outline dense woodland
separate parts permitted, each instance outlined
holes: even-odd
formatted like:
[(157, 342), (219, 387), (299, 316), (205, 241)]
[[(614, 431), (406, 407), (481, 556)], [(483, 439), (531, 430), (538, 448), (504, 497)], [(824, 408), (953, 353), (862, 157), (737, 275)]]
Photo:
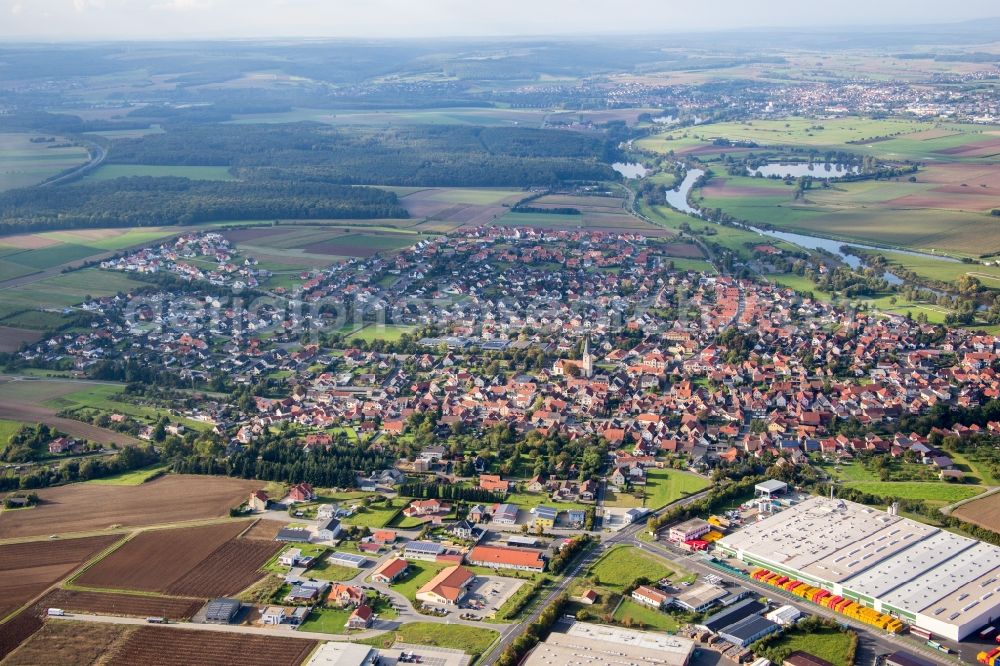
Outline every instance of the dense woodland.
[(408, 214), (393, 193), (374, 188), (341, 186), (318, 182), (263, 180), (248, 182), (197, 181), (174, 177), (131, 177), (102, 182), (88, 182), (45, 189), (44, 196), (36, 189), (23, 189), (0, 193), (0, 233), (61, 228), (171, 225), (234, 219), (268, 219), (287, 218), (312, 219), (405, 218)]
[(432, 186), (531, 186), (555, 184), (567, 180), (609, 180), (617, 177), (605, 162), (618, 158), (616, 143), (596, 134), (514, 127), (472, 127), (459, 125), (403, 127), (390, 130), (340, 130), (313, 123), (298, 123), (283, 125), (173, 125), (167, 132), (111, 142), (109, 163), (134, 164), (228, 166), (243, 180), (288, 180), (325, 183)]

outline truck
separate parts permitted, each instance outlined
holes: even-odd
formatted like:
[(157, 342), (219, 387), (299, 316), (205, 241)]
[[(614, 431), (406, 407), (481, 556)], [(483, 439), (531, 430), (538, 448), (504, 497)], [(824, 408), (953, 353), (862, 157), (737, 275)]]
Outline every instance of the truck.
[(59, 608), (52, 607), (47, 609), (47, 615), (51, 617), (56, 617), (65, 616), (66, 614), (64, 610)]

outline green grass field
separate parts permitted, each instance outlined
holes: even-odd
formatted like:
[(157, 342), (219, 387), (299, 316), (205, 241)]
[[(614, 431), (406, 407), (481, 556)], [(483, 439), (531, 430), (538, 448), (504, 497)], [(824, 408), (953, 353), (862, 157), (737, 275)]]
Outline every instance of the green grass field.
[(206, 423), (172, 415), (167, 409), (134, 404), (116, 399), (117, 395), (121, 393), (123, 387), (119, 385), (91, 385), (77, 391), (48, 400), (45, 404), (59, 410), (81, 410), (85, 412), (96, 411), (107, 413), (121, 413), (137, 419), (151, 422), (165, 416), (173, 422), (178, 422), (197, 430), (209, 430), (212, 426)]
[(944, 482), (914, 482), (910, 481), (896, 482), (860, 481), (848, 482), (848, 486), (866, 493), (882, 497), (889, 498), (954, 502), (973, 497), (985, 491), (984, 486), (961, 484), (952, 484)]
[(159, 475), (166, 471), (169, 467), (165, 466), (154, 465), (149, 467), (97, 479), (93, 479), (86, 482), (91, 484), (100, 485), (136, 486), (144, 483), (151, 478)]
[(667, 469), (650, 469), (647, 473), (647, 483), (644, 489), (639, 486), (635, 487), (636, 492), (644, 492), (644, 498), (634, 497), (635, 493), (627, 493), (615, 494), (614, 498), (606, 501), (607, 506), (628, 508), (644, 506), (651, 509), (658, 509), (689, 494), (702, 490), (708, 486), (708, 481), (700, 476), (679, 470)]
[(60, 309), (81, 304), (88, 295), (94, 297), (109, 296), (121, 292), (129, 292), (145, 285), (122, 274), (99, 271), (98, 269), (85, 269), (69, 273), (56, 275), (13, 289), (7, 289), (0, 293), (0, 307), (6, 306), (18, 309), (30, 309), (47, 308)]
[(104, 164), (86, 175), (83, 181), (106, 181), (118, 178), (138, 176), (161, 177), (169, 176), (187, 178), (193, 180), (235, 180), (228, 167), (220, 166), (188, 166), (154, 165), (112, 164)]
[(57, 139), (53, 142), (32, 143), (31, 139), (40, 135), (36, 133), (0, 133), (0, 191), (34, 185), (73, 167), (86, 163), (89, 158), (87, 150), (81, 146), (62, 146), (69, 141), (60, 137), (44, 136)]
[(771, 648), (786, 655), (794, 651), (800, 651), (819, 656), (837, 666), (854, 666), (851, 657), (852, 652), (851, 647), (854, 640), (850, 634), (834, 629), (826, 629), (809, 633), (805, 633), (797, 630), (789, 632), (771, 644)]
[(416, 326), (369, 324), (361, 329), (350, 333), (348, 337), (349, 342), (359, 338), (364, 342), (371, 342), (377, 340), (382, 340), (390, 342), (394, 342), (399, 341), (404, 334), (411, 334), (416, 330)]
[(590, 575), (597, 577), (600, 585), (615, 589), (619, 591), (633, 583), (638, 577), (644, 577), (655, 581), (672, 574), (673, 570), (664, 565), (658, 558), (635, 547), (627, 546), (612, 549), (603, 555), (590, 569)]
[(420, 561), (410, 561), (410, 571), (403, 580), (393, 585), (392, 589), (407, 598), (412, 604), (416, 599), (415, 594), (424, 584), (428, 582), (439, 572), (449, 565), (443, 563)]
[(371, 528), (382, 528), (389, 524), (400, 511), (400, 507), (385, 508), (378, 505), (372, 505), (374, 506), (362, 508), (353, 515), (344, 519), (343, 522), (348, 525), (364, 526)]
[(0, 450), (3, 450), (9, 443), (11, 437), (25, 424), (21, 422), (7, 419), (0, 419)]
[(612, 617), (615, 622), (631, 628), (676, 632), (679, 628), (679, 624), (673, 617), (665, 613), (638, 603), (630, 599), (624, 599)]
[(894, 266), (898, 266), (919, 276), (926, 279), (949, 283), (956, 283), (959, 277), (966, 275), (977, 278), (982, 285), (988, 288), (1000, 289), (1000, 266), (990, 266), (938, 260), (931, 257), (920, 257), (906, 254), (889, 252), (879, 252)]
[(351, 609), (339, 609), (325, 608), (323, 609), (314, 609), (310, 614), (307, 620), (300, 625), (300, 630), (335, 634), (342, 634), (347, 631), (345, 626), (352, 611)]
[(405, 623), (393, 631), (359, 642), (383, 648), (389, 648), (396, 642), (439, 647), (459, 650), (471, 655), (481, 655), (499, 636), (499, 632), (488, 628), (454, 624), (445, 624), (425, 622)]

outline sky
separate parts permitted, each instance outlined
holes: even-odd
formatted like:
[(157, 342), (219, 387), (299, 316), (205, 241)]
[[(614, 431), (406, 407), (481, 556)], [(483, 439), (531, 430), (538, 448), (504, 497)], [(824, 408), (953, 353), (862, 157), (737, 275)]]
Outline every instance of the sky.
[(205, 38), (330, 37), (371, 38), (407, 38), (511, 36), (622, 33), (655, 33), (760, 27), (816, 27), (853, 25), (936, 24), (1000, 16), (1000, 7), (995, 0), (963, 0), (951, 3), (923, 0), (839, 0), (835, 2), (784, 2), (780, 0), (633, 0), (618, 3), (605, 0), (0, 0), (0, 38), (20, 40), (128, 40)]

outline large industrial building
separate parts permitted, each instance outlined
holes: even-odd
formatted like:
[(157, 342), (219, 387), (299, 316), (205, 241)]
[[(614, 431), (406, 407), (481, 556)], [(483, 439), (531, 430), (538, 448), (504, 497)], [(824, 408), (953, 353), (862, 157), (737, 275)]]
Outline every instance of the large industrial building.
[(950, 639), (959, 640), (1000, 617), (1000, 548), (856, 503), (820, 497), (812, 497), (721, 539), (716, 545), (724, 553), (751, 565), (762, 567), (825, 590)]
[(687, 666), (694, 650), (694, 642), (683, 637), (573, 621), (568, 627), (560, 626), (532, 650), (524, 662), (524, 666), (606, 666), (613, 663), (622, 666)]

